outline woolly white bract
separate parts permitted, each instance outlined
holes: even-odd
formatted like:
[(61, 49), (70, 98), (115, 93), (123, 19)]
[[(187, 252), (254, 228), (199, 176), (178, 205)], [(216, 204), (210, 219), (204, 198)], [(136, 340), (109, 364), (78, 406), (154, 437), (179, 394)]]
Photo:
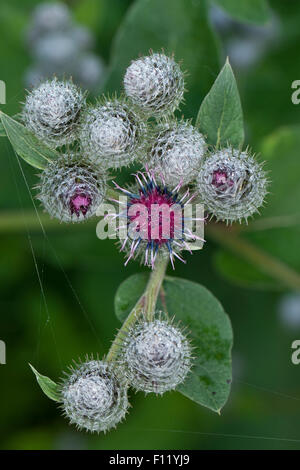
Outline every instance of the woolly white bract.
[(80, 137), (81, 147), (84, 154), (104, 168), (118, 168), (131, 163), (136, 159), (141, 156), (145, 145), (146, 125), (132, 107), (123, 99), (105, 99), (96, 106), (91, 106), (87, 109), (82, 117), (80, 128)]
[(187, 184), (191, 182), (197, 175), (201, 163), (207, 148), (204, 137), (190, 123), (183, 121), (178, 122), (172, 119), (172, 121), (158, 125), (154, 132), (152, 144), (149, 151), (148, 164), (158, 178), (162, 178), (167, 185), (177, 185), (178, 183)]
[(128, 408), (127, 387), (121, 379), (117, 372), (116, 366), (103, 361), (95, 360), (91, 360), (71, 369), (71, 371), (64, 380), (61, 386), (62, 408), (65, 415), (70, 421), (71, 424), (75, 424), (78, 428), (93, 432), (97, 432), (106, 431), (116, 426), (125, 416)]
[(241, 152), (235, 149), (229, 147), (217, 151), (209, 156), (202, 165), (197, 178), (197, 187), (199, 196), (207, 211), (218, 219), (229, 222), (247, 220), (248, 217), (254, 214), (263, 203), (267, 192), (267, 186), (268, 182), (264, 171), (261, 164), (256, 161), (247, 151)]
[(65, 154), (60, 156), (57, 160), (50, 162), (40, 176), (40, 183), (37, 187), (40, 191), (37, 197), (43, 204), (47, 212), (52, 216), (64, 222), (80, 222), (94, 215), (105, 196), (105, 187), (106, 183), (104, 173), (96, 166), (92, 163), (84, 160), (75, 154)]
[(80, 112), (85, 103), (85, 96), (80, 89), (70, 81), (59, 81), (55, 79), (44, 82), (27, 95), (22, 114), (25, 125), (31, 131), (40, 139), (51, 147), (58, 147), (64, 144), (71, 144), (77, 137), (77, 128)]
[(179, 66), (172, 58), (162, 54), (156, 53), (149, 56), (146, 56), (133, 61), (126, 71), (124, 81), (125, 92), (135, 105), (139, 106), (146, 115), (163, 116), (174, 111), (179, 105), (183, 98), (184, 90), (184, 76)]
[(158, 394), (162, 394), (169, 390), (175, 389), (177, 385), (183, 382), (191, 368), (192, 360), (191, 347), (188, 340), (178, 326), (174, 325), (160, 313), (159, 317), (152, 321), (148, 321), (143, 318), (136, 323), (128, 330), (122, 346), (121, 363), (124, 367), (124, 371), (131, 387), (148, 393), (153, 392)]

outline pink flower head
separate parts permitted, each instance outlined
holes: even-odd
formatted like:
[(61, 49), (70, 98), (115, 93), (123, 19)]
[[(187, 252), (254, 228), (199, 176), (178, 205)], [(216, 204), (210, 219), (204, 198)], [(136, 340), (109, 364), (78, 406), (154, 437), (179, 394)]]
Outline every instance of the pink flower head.
[(76, 214), (78, 218), (81, 214), (85, 216), (90, 206), (92, 201), (90, 196), (84, 193), (80, 192), (76, 192), (70, 199), (70, 208), (71, 214)]

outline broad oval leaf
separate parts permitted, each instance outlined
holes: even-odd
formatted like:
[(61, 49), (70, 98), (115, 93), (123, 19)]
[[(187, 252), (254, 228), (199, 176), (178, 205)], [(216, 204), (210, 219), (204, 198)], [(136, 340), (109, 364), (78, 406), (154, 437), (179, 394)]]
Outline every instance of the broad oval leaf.
[(255, 23), (262, 24), (266, 23), (270, 17), (270, 10), (266, 0), (215, 0), (213, 1), (234, 18), (238, 20)]
[(143, 293), (146, 287), (149, 277), (149, 273), (138, 273), (131, 276), (121, 283), (116, 293), (114, 301), (115, 312), (120, 321), (123, 323), (140, 297)]
[[(205, 287), (193, 282), (178, 278), (167, 277), (164, 281), (160, 296), (156, 307), (166, 312), (188, 327), (195, 351), (195, 362), (191, 373), (183, 385), (178, 387), (178, 391), (194, 401), (214, 411), (219, 412), (226, 402), (229, 394), (231, 381), (231, 351), (233, 339), (230, 321), (218, 300)], [(123, 322), (126, 317), (144, 291), (147, 283), (148, 275), (142, 273), (133, 275), (122, 283), (117, 292), (115, 302), (116, 315)]]
[(0, 112), (1, 121), (6, 134), (16, 153), (28, 163), (32, 166), (40, 169), (44, 169), (48, 162), (58, 157), (58, 153), (44, 145), (43, 142), (36, 138), (25, 126), (2, 112)]
[(154, 52), (159, 52), (163, 49), (168, 54), (175, 53), (175, 60), (182, 61), (182, 69), (187, 71), (186, 82), (186, 87), (188, 91), (185, 96), (185, 104), (180, 108), (191, 117), (196, 116), (201, 101), (212, 84), (215, 75), (219, 67), (219, 58), (217, 41), (207, 19), (207, 10), (206, 1), (200, 0), (136, 0), (128, 11), (114, 41), (111, 58), (110, 72), (106, 88), (110, 93), (120, 89), (125, 71), (130, 64), (131, 60), (136, 59), (141, 55), (148, 55), (151, 48)]
[(234, 75), (228, 59), (219, 74), (211, 89), (201, 104), (197, 118), (196, 125), (203, 134), (206, 135), (208, 143), (217, 147), (224, 146), (228, 144), (238, 148), (242, 146), (244, 139), (244, 133), (243, 114), (238, 90)]
[(52, 400), (57, 402), (61, 402), (61, 396), (59, 392), (59, 386), (49, 378), (48, 377), (41, 374), (30, 364), (29, 365), (36, 377), (38, 383), (45, 395)]

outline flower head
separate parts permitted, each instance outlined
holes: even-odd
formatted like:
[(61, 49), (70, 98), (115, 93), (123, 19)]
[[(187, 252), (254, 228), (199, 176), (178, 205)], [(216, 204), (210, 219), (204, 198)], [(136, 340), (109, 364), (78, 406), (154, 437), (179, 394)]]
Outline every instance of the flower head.
[(106, 431), (114, 427), (124, 418), (128, 408), (127, 387), (121, 378), (115, 365), (103, 361), (95, 360), (91, 360), (71, 369), (71, 373), (68, 373), (61, 386), (62, 406), (65, 416), (69, 419), (71, 424), (75, 424), (80, 429), (84, 429), (91, 432), (97, 432)]
[(55, 78), (42, 83), (28, 94), (25, 102), (22, 115), (26, 127), (47, 144), (51, 147), (58, 147), (64, 144), (70, 144), (77, 138), (77, 128), (80, 112), (85, 102), (85, 98), (81, 90), (70, 81), (59, 81)]
[(50, 162), (40, 176), (39, 193), (38, 197), (43, 204), (46, 210), (51, 216), (55, 217), (64, 222), (80, 222), (94, 215), (99, 206), (103, 201), (105, 194), (105, 175), (94, 164), (80, 158), (75, 154), (65, 154), (60, 156), (57, 160)]
[(146, 126), (132, 106), (122, 99), (105, 99), (96, 106), (89, 107), (82, 117), (80, 129), (80, 140), (83, 153), (103, 167), (106, 168), (118, 168), (131, 163), (141, 155), (144, 147), (146, 130)]
[(192, 355), (191, 346), (188, 340), (178, 326), (174, 325), (160, 313), (160, 316), (152, 321), (148, 321), (143, 319), (134, 324), (127, 333), (122, 346), (122, 355), (121, 362), (125, 369), (125, 374), (129, 383), (134, 389), (143, 391), (147, 393), (153, 392), (160, 394), (173, 389), (178, 385), (184, 381), (191, 368), (192, 360)]
[(190, 183), (196, 176), (205, 154), (207, 147), (203, 136), (190, 124), (184, 121), (178, 122), (174, 120), (166, 123), (160, 124), (155, 131), (149, 154), (148, 164), (158, 178), (162, 175), (167, 185), (175, 185), (179, 183), (186, 184)]
[(126, 94), (132, 101), (136, 105), (147, 115), (159, 116), (163, 116), (176, 110), (183, 98), (184, 90), (184, 76), (179, 66), (172, 58), (160, 53), (156, 53), (138, 59), (133, 61), (126, 71), (124, 79), (124, 85)]
[(194, 218), (192, 212), (187, 210), (189, 203), (193, 200), (195, 195), (191, 195), (189, 189), (183, 191), (180, 183), (173, 189), (163, 183), (157, 182), (152, 172), (148, 171), (144, 173), (140, 172), (135, 175), (136, 183), (130, 190), (122, 188), (115, 183), (115, 186), (127, 196), (126, 208), (122, 207), (123, 201), (120, 202), (121, 209), (119, 214), (112, 215), (120, 218), (119, 232), (123, 233), (125, 227), (126, 235), (120, 251), (127, 251), (128, 255), (125, 266), (131, 258), (141, 257), (145, 265), (154, 267), (156, 258), (162, 256), (168, 256), (174, 269), (174, 256), (184, 262), (178, 252), (189, 249), (188, 241), (203, 240), (192, 232), (195, 221), (204, 219)]
[(197, 189), (200, 197), (207, 211), (218, 219), (229, 222), (247, 220), (248, 217), (254, 214), (263, 203), (267, 192), (267, 180), (266, 175), (261, 166), (247, 151), (241, 152), (228, 146), (228, 148), (217, 151), (209, 156), (204, 162), (199, 172), (197, 180)]

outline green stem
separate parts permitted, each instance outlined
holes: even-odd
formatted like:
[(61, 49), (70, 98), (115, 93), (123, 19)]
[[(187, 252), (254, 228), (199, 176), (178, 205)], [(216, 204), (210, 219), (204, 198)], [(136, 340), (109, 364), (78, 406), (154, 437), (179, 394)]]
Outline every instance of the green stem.
[[(23, 212), (19, 211), (1, 211), (0, 216), (0, 233), (22, 232), (28, 230), (34, 230), (41, 231), (41, 225), (48, 230), (49, 229), (67, 229), (70, 227), (66, 224), (62, 224), (56, 219), (52, 219), (47, 215), (42, 213), (38, 213), (38, 216), (35, 211), (27, 210)], [(69, 225), (73, 228), (73, 223)]]
[(158, 296), (165, 274), (168, 263), (168, 258), (158, 258), (154, 269), (151, 274), (145, 291), (129, 314), (115, 338), (107, 355), (106, 360), (111, 361), (115, 360), (118, 354), (122, 341), (128, 330), (138, 319), (141, 314), (144, 313), (146, 319), (150, 321), (153, 319)]

